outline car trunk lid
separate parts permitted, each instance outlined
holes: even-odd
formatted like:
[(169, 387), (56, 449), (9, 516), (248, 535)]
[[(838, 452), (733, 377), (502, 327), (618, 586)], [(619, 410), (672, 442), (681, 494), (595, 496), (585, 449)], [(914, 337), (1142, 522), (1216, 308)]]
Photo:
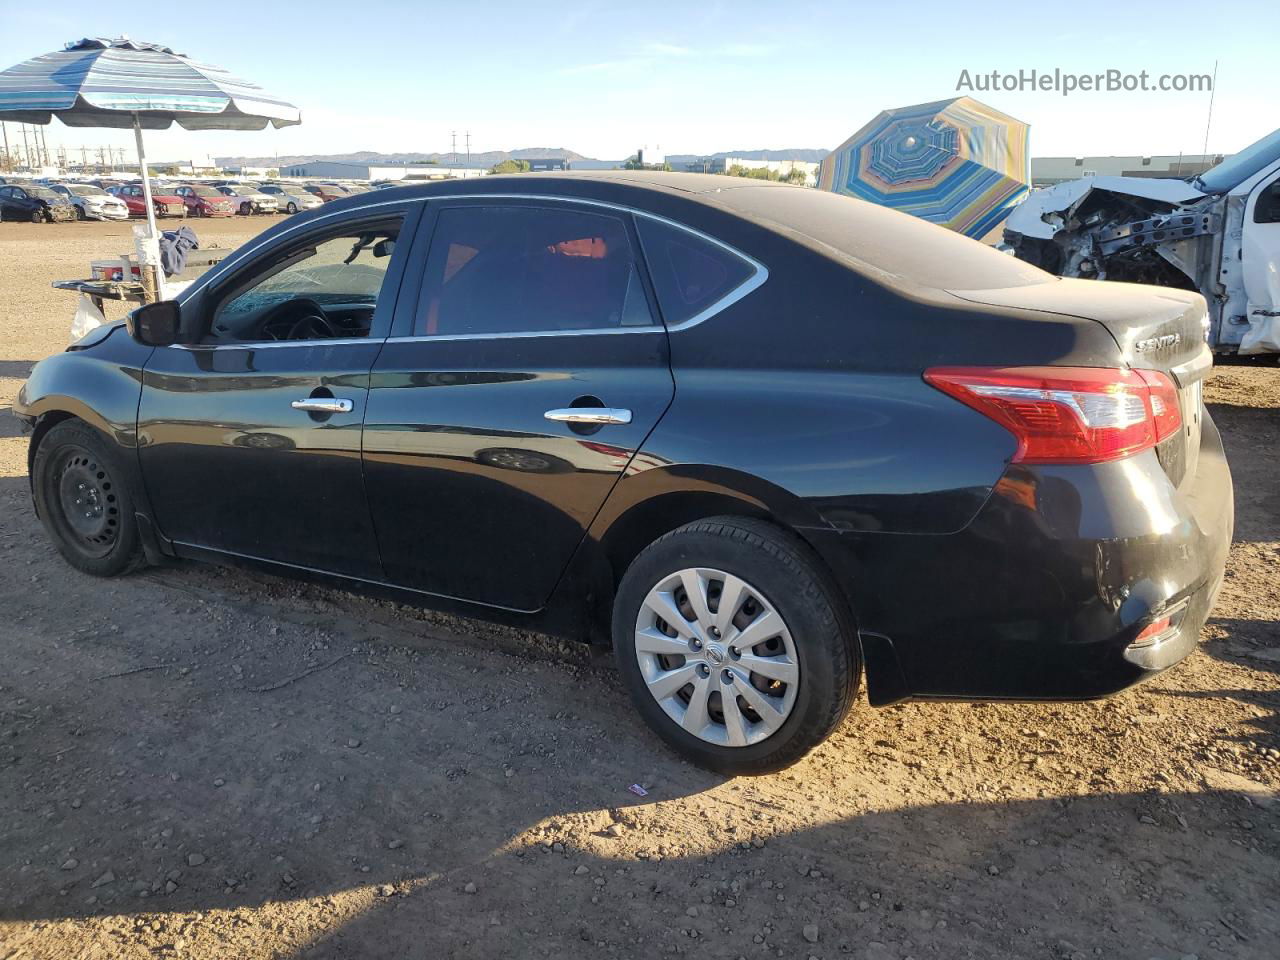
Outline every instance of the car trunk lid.
[(1212, 367), (1211, 355), (1205, 341), (1207, 314), (1205, 299), (1195, 292), (1133, 284), (1067, 279), (1058, 279), (1048, 283), (988, 290), (952, 290), (954, 295), (975, 303), (1090, 319), (1104, 326), (1116, 341), (1124, 362), (1133, 369), (1161, 371), (1172, 379), (1177, 391), (1183, 428), (1159, 444), (1156, 451), (1162, 467), (1176, 486), (1195, 473), (1200, 443), (1203, 380)]

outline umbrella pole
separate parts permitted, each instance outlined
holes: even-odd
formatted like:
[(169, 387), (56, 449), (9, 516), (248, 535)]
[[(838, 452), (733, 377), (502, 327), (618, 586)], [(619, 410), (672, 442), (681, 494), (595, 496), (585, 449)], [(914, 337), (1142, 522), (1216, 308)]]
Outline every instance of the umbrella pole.
[(134, 129), (148, 223), (147, 237), (143, 240), (135, 240), (138, 249), (145, 302), (151, 303), (165, 298), (163, 281), (160, 269), (158, 241), (160, 236), (156, 226), (154, 206), (143, 141), (142, 131), (139, 114), (134, 112)]
[(142, 181), (150, 237), (158, 237), (151, 189), (143, 141), (142, 130), (139, 114), (134, 112), (133, 119), (137, 153)]

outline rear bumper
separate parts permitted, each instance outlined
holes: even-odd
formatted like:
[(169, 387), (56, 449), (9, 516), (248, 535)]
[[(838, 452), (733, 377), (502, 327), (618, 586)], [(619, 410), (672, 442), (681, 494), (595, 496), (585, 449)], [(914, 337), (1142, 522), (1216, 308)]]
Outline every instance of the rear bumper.
[[(1232, 482), (1217, 428), (1206, 414), (1196, 475), (1174, 490), (1151, 451), (1127, 460), (1085, 467), (1011, 467), (972, 523), (961, 532), (940, 537), (805, 532), (846, 582), (863, 636), (869, 694), (876, 705), (910, 697), (1037, 700), (1091, 699), (1114, 693), (1172, 666), (1193, 650), (1221, 583), (1234, 522)], [(1171, 613), (1174, 626), (1155, 644), (1133, 645), (1145, 626)]]

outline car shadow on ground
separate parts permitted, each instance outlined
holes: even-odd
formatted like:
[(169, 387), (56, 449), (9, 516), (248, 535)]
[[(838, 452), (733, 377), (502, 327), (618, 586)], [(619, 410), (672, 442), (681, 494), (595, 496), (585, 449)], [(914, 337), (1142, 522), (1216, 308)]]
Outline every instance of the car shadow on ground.
[(21, 380), (27, 379), (30, 374), (30, 371), (37, 361), (26, 361), (0, 360), (0, 378), (9, 378)]
[(1280, 751), (1280, 624), (1274, 621), (1242, 618), (1212, 617), (1207, 625), (1208, 641), (1200, 644), (1200, 651), (1224, 663), (1270, 675), (1276, 681), (1259, 689), (1161, 690), (1165, 695), (1187, 698), (1217, 700), (1228, 698), (1254, 706), (1258, 710), (1249, 721), (1250, 735), (1230, 738), (1251, 752)]

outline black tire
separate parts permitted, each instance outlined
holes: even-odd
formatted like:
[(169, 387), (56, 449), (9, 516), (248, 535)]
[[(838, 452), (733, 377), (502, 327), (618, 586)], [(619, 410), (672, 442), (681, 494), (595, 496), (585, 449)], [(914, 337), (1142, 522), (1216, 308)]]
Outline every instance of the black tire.
[(295, 203), (291, 201), (287, 206), (287, 213), (291, 215), (295, 214), (299, 211)]
[(35, 223), (41, 223), (45, 222), (46, 218), (42, 210), (38, 208), (31, 210), (30, 218), (30, 222)]
[(564, 459), (541, 451), (502, 447), (479, 450), (474, 457), (479, 463), (496, 468), (528, 473), (557, 474), (572, 472), (575, 468), (572, 463)]
[(239, 214), (243, 216), (248, 216), (253, 212), (250, 204), (246, 202), (241, 204), (239, 210)]
[[(144, 561), (132, 498), (119, 457), (108, 441), (80, 420), (68, 420), (54, 426), (41, 440), (32, 464), (33, 491), (40, 519), (59, 552), (75, 568), (92, 575), (106, 577), (121, 575), (140, 567)], [(94, 516), (81, 519), (76, 503), (82, 501)]]
[[(638, 555), (622, 578), (614, 604), (612, 632), (618, 669), (635, 705), (648, 725), (679, 753), (703, 767), (731, 775), (767, 774), (791, 765), (828, 737), (846, 716), (855, 698), (862, 662), (852, 623), (835, 586), (811, 548), (795, 535), (771, 523), (748, 518), (720, 517), (693, 522), (661, 537)], [(714, 568), (741, 578), (764, 594), (785, 623), (794, 643), (799, 664), (798, 688), (791, 711), (776, 731), (759, 742), (735, 747), (711, 743), (683, 729), (650, 694), (637, 658), (635, 640), (637, 617), (649, 591), (671, 574), (690, 567)]]

